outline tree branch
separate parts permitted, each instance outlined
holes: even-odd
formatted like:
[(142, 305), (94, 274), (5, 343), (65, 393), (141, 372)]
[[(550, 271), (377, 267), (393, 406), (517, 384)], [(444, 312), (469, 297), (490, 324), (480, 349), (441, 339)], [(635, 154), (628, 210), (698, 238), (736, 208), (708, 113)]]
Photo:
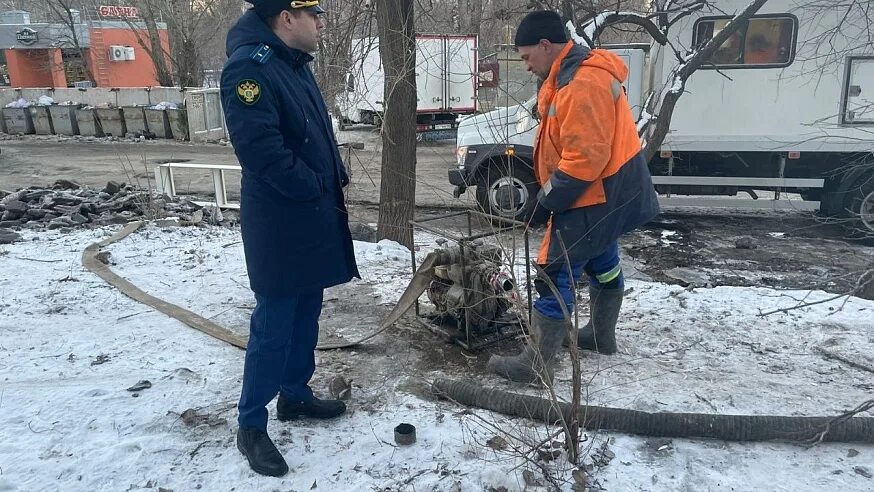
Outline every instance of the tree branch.
[[(715, 36), (694, 53), (691, 57), (672, 71), (672, 85), (662, 96), (657, 112), (655, 108), (645, 108), (648, 113), (654, 115), (657, 123), (649, 138), (646, 138), (645, 157), (648, 162), (652, 159), (661, 146), (669, 131), (671, 118), (677, 102), (684, 91), (686, 83), (690, 76), (709, 60), (719, 47), (733, 35), (754, 15), (761, 9), (768, 0), (755, 0), (745, 8), (743, 12), (735, 17)], [(642, 135), (647, 134), (649, 124), (640, 129)], [(652, 102), (659, 101), (655, 97)]]

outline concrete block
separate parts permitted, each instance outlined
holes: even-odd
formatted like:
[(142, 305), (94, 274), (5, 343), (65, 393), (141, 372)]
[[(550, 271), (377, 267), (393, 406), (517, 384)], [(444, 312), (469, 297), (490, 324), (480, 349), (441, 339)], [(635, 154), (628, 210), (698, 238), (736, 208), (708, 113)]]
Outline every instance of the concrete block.
[(149, 105), (150, 101), (149, 91), (144, 88), (121, 88), (115, 93), (116, 95), (117, 106), (123, 107), (144, 106)]
[(124, 137), (127, 133), (124, 116), (122, 110), (119, 108), (96, 108), (97, 118), (104, 134), (108, 136)]
[(34, 133), (40, 135), (54, 135), (54, 130), (51, 117), (49, 110), (49, 106), (32, 106), (27, 109), (29, 109), (34, 128)]
[(49, 111), (51, 116), (55, 134), (60, 135), (69, 135), (67, 136), (79, 135), (79, 129), (75, 112), (78, 106), (68, 105), (54, 105), (49, 107)]
[(121, 107), (126, 127), (127, 133), (139, 136), (148, 134), (149, 130), (145, 116), (144, 110), (142, 106), (136, 106), (132, 107)]
[(81, 136), (88, 136), (103, 137), (104, 135), (103, 131), (94, 108), (80, 108), (75, 110), (77, 123)]
[(155, 138), (168, 139), (173, 137), (167, 114), (165, 110), (152, 109), (146, 108), (145, 113), (147, 123), (149, 131), (154, 134)]
[(110, 104), (114, 106), (118, 106), (116, 93), (104, 88), (93, 88), (83, 89), (68, 88), (64, 89), (55, 89), (53, 97), (57, 103), (71, 101), (83, 105), (99, 106)]
[(189, 132), (187, 116), (187, 111), (184, 109), (167, 109), (166, 112), (168, 117), (173, 138), (177, 140), (189, 140)]
[(36, 101), (42, 96), (52, 96), (52, 89), (48, 88), (22, 88), (21, 91), (21, 97), (29, 101)]
[(3, 118), (7, 129), (7, 133), (12, 134), (34, 134), (34, 127), (29, 108), (3, 108)]
[(224, 118), (219, 90), (206, 90), (194, 91), (187, 93), (187, 104), (189, 137), (192, 142), (202, 142), (218, 140), (225, 137)]
[(184, 102), (185, 94), (179, 87), (152, 87), (149, 92), (149, 105), (156, 105), (162, 102), (171, 102), (181, 106)]
[(8, 104), (19, 99), (21, 96), (21, 90), (13, 88), (6, 88), (4, 89), (0, 89), (0, 107), (4, 107)]

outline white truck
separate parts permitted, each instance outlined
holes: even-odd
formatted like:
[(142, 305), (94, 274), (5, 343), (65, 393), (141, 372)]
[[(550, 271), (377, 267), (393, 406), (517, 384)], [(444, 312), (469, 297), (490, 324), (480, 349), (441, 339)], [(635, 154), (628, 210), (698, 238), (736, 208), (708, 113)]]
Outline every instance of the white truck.
[[(416, 38), (417, 132), (452, 131), (456, 129), (459, 116), (475, 113), (477, 109), (478, 72), (477, 37), (466, 35), (435, 35), (419, 34)], [(346, 91), (338, 96), (337, 103), (342, 127), (349, 124), (360, 123), (379, 125), (384, 111), (384, 73), (380, 56), (378, 38), (363, 38), (352, 41), (352, 69), (346, 74)]]
[[(874, 45), (866, 36), (867, 23), (862, 10), (853, 9), (844, 21), (836, 10), (798, 8), (797, 0), (772, 0), (717, 51), (710, 63), (691, 76), (674, 112), (668, 136), (650, 166), (661, 203), (671, 206), (721, 206), (818, 210), (828, 215), (844, 215), (868, 234), (874, 234)], [(538, 188), (532, 169), (533, 142), (537, 125), (534, 100), (463, 119), (457, 133), (457, 160), (448, 173), (457, 195), (474, 185), (480, 206), (490, 214), (519, 219), (530, 218)], [(671, 49), (657, 44), (611, 46), (629, 65), (630, 74), (624, 85), (637, 117), (648, 93), (669, 89), (676, 60)], [(711, 39), (733, 16), (749, 4), (748, 0), (718, 0), (713, 3), (713, 12), (700, 11), (681, 20), (668, 32), (674, 47), (690, 47)], [(753, 200), (717, 197), (732, 196), (746, 191)], [(840, 36), (824, 36), (841, 23)], [(815, 42), (821, 38), (830, 40), (831, 46)], [(769, 199), (755, 199), (766, 193)]]

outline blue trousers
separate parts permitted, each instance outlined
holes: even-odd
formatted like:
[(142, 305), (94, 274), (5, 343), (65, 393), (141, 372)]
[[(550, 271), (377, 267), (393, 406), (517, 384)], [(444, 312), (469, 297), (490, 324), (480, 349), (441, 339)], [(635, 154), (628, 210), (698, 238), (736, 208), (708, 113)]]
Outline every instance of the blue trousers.
[(315, 360), (314, 351), (317, 344), (319, 331), (318, 320), (322, 310), (323, 290), (319, 289), (310, 293), (283, 298), (263, 297), (256, 294), (256, 306), (250, 320), (250, 335), (246, 351), (242, 390), (240, 401), (238, 422), (241, 427), (252, 427), (266, 431), (268, 418), (267, 404), (279, 393), (291, 400), (308, 400), (314, 397), (308, 384), (315, 370)]
[(534, 283), (540, 296), (534, 303), (534, 307), (540, 314), (553, 319), (563, 319), (562, 303), (566, 306), (568, 313), (572, 313), (574, 304), (573, 287), (581, 278), (583, 271), (588, 275), (591, 287), (598, 289), (624, 288), (624, 278), (621, 272), (618, 242), (614, 241), (605, 251), (592, 259), (574, 264), (569, 273), (567, 264), (558, 264), (546, 267), (546, 272), (561, 294), (562, 299), (558, 299), (544, 282), (539, 280)]

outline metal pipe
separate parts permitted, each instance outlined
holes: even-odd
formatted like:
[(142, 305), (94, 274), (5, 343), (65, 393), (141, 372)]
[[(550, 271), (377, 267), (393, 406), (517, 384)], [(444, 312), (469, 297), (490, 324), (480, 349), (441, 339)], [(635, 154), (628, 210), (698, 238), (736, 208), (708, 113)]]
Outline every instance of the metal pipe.
[[(779, 156), (779, 160), (778, 177), (782, 179), (785, 177), (785, 171), (787, 160), (785, 153)], [(775, 201), (780, 199), (781, 188), (777, 188), (775, 195)]]
[(468, 312), (469, 303), (465, 254), (465, 249), (464, 244), (462, 241), (459, 245), (460, 257), (461, 273), (462, 295), (462, 303), (464, 307), (465, 327), (465, 337), (467, 346), (471, 347), (470, 330), (470, 315)]

